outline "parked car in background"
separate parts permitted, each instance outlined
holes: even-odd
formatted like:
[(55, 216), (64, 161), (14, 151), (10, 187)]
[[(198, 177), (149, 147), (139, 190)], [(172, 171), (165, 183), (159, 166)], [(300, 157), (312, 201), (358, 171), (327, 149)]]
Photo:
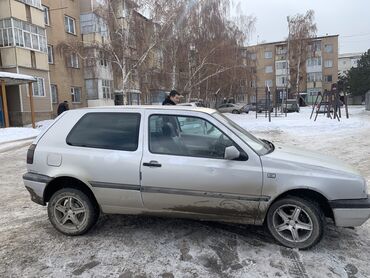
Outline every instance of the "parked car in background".
[(284, 114), (286, 112), (299, 112), (300, 110), (300, 108), (298, 103), (296, 99), (287, 99), (285, 104), (284, 102), (283, 105), (283, 110)]
[(214, 109), (179, 106), (117, 106), (70, 110), (62, 114), (34, 140), (27, 153), (27, 172), (22, 179), (34, 202), (47, 207), (50, 222), (59, 232), (71, 236), (81, 235), (89, 231), (98, 220), (100, 213), (168, 216), (245, 224), (266, 225), (272, 236), (282, 245), (292, 248), (307, 249), (318, 243), (324, 234), (327, 218), (333, 219), (336, 226), (347, 227), (361, 226), (370, 216), (370, 202), (366, 180), (352, 167), (326, 155), (273, 144), (266, 140), (260, 140)]
[(239, 114), (244, 112), (243, 107), (243, 106), (235, 104), (229, 103), (225, 103), (227, 104), (223, 104), (218, 107), (217, 110), (222, 113), (228, 113)]
[(253, 102), (244, 106), (244, 110), (249, 112), (250, 111), (256, 111), (259, 113), (263, 112), (264, 111), (268, 111), (273, 112), (273, 108), (272, 104), (268, 105), (265, 100), (260, 100), (256, 103), (257, 102)]

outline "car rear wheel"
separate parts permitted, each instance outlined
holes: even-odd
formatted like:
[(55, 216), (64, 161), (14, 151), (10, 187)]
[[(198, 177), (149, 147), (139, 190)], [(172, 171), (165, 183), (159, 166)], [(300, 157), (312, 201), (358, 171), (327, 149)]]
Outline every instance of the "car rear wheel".
[(317, 203), (311, 200), (305, 199), (299, 197), (291, 196), (279, 200), (272, 204), (267, 214), (267, 226), (270, 232), (275, 239), (284, 246), (292, 248), (307, 249), (312, 247), (318, 243), (323, 236), (325, 225), (325, 218), (322, 211)]
[(233, 110), (232, 113), (233, 114), (239, 114), (241, 113), (237, 110)]
[(89, 231), (99, 218), (99, 211), (87, 195), (82, 191), (71, 188), (63, 188), (53, 194), (48, 204), (48, 213), (49, 219), (54, 227), (60, 232), (66, 235), (81, 235)]

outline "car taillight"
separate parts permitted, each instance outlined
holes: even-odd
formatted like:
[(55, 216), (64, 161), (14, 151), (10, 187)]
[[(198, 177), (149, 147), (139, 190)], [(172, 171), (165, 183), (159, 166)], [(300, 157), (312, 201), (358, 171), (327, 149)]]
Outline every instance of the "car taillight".
[(36, 148), (36, 144), (32, 144), (29, 148), (27, 152), (27, 164), (33, 164), (34, 157), (34, 153)]

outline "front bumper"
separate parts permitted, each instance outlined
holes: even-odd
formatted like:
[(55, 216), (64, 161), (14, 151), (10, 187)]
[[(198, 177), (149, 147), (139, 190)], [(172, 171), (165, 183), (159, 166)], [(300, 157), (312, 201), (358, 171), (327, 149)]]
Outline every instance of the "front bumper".
[(330, 206), (332, 207), (336, 226), (349, 227), (361, 226), (364, 223), (370, 218), (370, 198), (368, 194), (368, 198), (362, 199), (338, 200), (330, 201)]
[(23, 175), (23, 181), (26, 188), (29, 192), (31, 197), (31, 200), (38, 204), (45, 206), (46, 204), (44, 200), (44, 192), (47, 185), (52, 179), (52, 178), (47, 176), (29, 172)]

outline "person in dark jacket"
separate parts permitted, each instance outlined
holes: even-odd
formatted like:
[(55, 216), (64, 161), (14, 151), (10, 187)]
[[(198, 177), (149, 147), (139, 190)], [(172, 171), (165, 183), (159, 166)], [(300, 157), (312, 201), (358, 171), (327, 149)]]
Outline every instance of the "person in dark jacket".
[(163, 102), (162, 105), (175, 105), (180, 102), (180, 96), (181, 96), (176, 90), (172, 90), (170, 93)]
[(58, 116), (69, 109), (68, 101), (63, 101), (65, 102), (60, 103), (58, 106), (57, 112)]

